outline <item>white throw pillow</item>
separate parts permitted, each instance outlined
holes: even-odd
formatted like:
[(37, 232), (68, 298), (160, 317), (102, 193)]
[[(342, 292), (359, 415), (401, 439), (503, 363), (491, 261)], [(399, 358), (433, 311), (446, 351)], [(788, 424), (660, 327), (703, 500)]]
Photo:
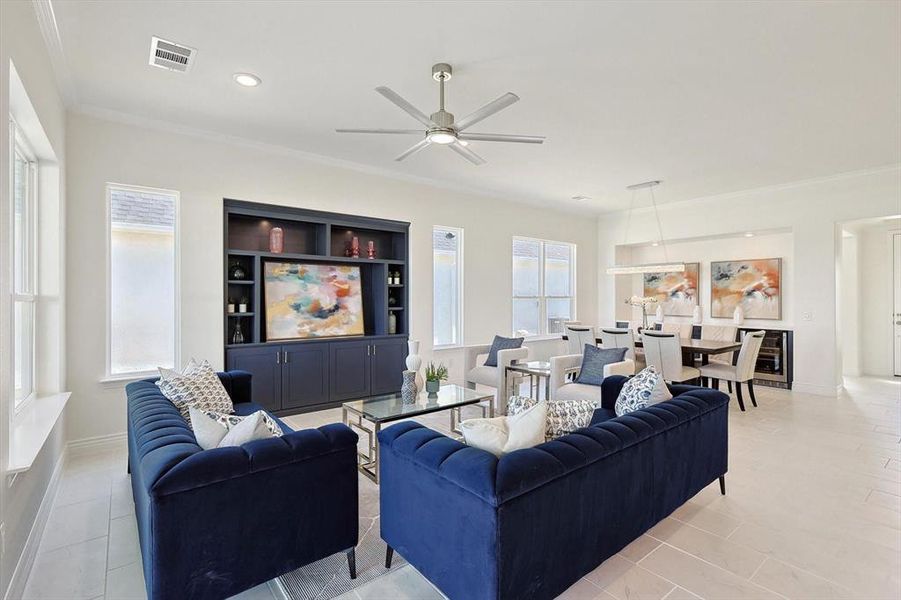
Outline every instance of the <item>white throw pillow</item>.
[(167, 369), (160, 369), (161, 377), (156, 383), (165, 397), (169, 399), (179, 410), (185, 420), (190, 423), (189, 407), (193, 406), (201, 410), (229, 414), (234, 414), (233, 404), (227, 392), (209, 362), (205, 360), (200, 365), (193, 364), (193, 360), (181, 374)]
[(251, 441), (273, 437), (273, 435), (266, 423), (263, 411), (258, 411), (241, 420), (240, 422), (230, 428), (217, 447), (222, 447), (239, 446)]
[[(229, 432), (249, 417), (223, 414), (208, 411), (204, 411), (189, 406), (190, 422), (197, 442), (204, 450), (219, 447)], [(269, 434), (262, 437), (279, 437), (283, 435), (282, 429), (272, 417), (263, 411), (258, 411), (251, 415), (262, 420)], [(240, 445), (230, 443), (226, 445)]]
[(542, 401), (515, 415), (490, 418), (470, 419), (462, 422), (460, 426), (467, 445), (485, 450), (499, 457), (515, 450), (532, 447), (544, 442), (547, 407), (546, 403)]
[(625, 382), (615, 403), (615, 414), (620, 416), (672, 398), (672, 396), (660, 375), (653, 366), (649, 366)]

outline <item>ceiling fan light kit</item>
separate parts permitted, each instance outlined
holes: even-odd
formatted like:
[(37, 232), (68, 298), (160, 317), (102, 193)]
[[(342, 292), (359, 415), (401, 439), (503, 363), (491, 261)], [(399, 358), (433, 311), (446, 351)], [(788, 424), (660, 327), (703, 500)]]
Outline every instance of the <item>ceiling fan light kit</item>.
[(444, 63), (438, 63), (432, 66), (432, 76), (439, 84), (439, 110), (427, 116), (391, 89), (383, 86), (377, 87), (376, 91), (421, 123), (426, 129), (335, 129), (339, 133), (351, 133), (415, 135), (422, 135), (423, 139), (409, 148), (394, 160), (401, 161), (433, 144), (446, 146), (477, 166), (486, 161), (468, 147), (470, 141), (490, 141), (539, 144), (544, 142), (544, 136), (532, 136), (485, 133), (464, 133), (464, 130), (518, 101), (519, 97), (509, 92), (482, 107), (459, 121), (455, 121), (454, 115), (445, 110), (445, 83), (451, 79), (453, 72), (451, 65)]

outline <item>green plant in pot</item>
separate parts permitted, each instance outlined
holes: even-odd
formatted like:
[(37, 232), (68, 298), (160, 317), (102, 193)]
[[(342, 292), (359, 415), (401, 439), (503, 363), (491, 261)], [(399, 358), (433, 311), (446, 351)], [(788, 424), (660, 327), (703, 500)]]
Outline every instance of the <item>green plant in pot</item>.
[(434, 363), (430, 362), (427, 366), (425, 373), (426, 383), (426, 390), (430, 396), (436, 395), (439, 390), (441, 381), (448, 379), (448, 371), (447, 367), (440, 363), (436, 366)]

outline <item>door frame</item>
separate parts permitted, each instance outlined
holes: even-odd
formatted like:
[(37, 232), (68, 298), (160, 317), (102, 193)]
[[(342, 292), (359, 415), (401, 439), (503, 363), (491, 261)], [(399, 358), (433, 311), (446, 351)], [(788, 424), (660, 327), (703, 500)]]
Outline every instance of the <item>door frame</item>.
[(896, 297), (901, 295), (894, 281), (895, 265), (895, 236), (899, 236), (899, 244), (901, 244), (901, 229), (891, 229), (886, 231), (889, 260), (888, 260), (890, 272), (888, 279), (889, 291), (888, 289), (889, 302), (891, 309), (891, 334), (889, 337), (889, 343), (888, 354), (891, 358), (890, 371), (893, 377), (901, 378), (901, 373), (895, 372), (896, 359), (895, 354), (895, 328), (898, 327), (894, 323), (897, 318), (895, 314), (896, 301)]

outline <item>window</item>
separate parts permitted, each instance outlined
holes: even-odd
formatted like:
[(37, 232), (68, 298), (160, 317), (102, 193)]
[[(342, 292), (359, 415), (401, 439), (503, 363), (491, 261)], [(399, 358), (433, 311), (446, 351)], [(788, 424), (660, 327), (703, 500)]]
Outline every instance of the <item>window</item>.
[(573, 244), (525, 238), (513, 238), (513, 330), (515, 335), (526, 337), (562, 333), (564, 322), (575, 319), (575, 248)]
[(16, 131), (13, 158), (13, 299), (14, 405), (16, 409), (35, 392), (35, 326), (36, 302), (35, 298), (36, 266), (36, 198), (37, 164), (25, 141), (16, 129), (15, 124), (11, 123), (12, 130)]
[(120, 185), (108, 185), (109, 251), (108, 279), (109, 293), (108, 354), (107, 377), (119, 377), (150, 372), (159, 367), (173, 368), (176, 363), (177, 303), (176, 233), (178, 193)]
[(462, 345), (462, 325), (463, 229), (435, 226), (433, 230), (433, 347)]

